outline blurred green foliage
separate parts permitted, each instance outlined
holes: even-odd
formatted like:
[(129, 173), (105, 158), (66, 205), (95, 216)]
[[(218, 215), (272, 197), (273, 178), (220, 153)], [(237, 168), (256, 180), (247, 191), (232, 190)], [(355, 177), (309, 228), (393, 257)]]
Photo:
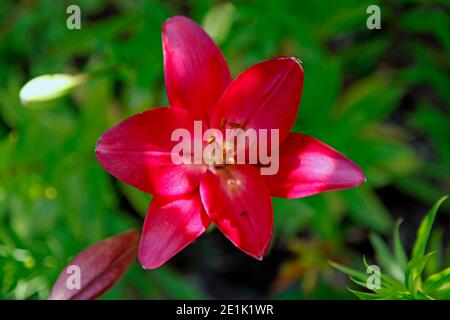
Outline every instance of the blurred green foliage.
[[(377, 234), (371, 234), (371, 241), (376, 253), (377, 261), (380, 265), (375, 265), (386, 270), (386, 274), (380, 270), (375, 270), (373, 265), (369, 265), (364, 258), (364, 264), (368, 272), (359, 271), (355, 269), (348, 268), (339, 264), (331, 263), (337, 269), (349, 275), (352, 281), (365, 289), (371, 290), (371, 292), (364, 292), (348, 289), (362, 300), (388, 299), (415, 300), (421, 300), (450, 299), (450, 267), (441, 270), (439, 266), (435, 272), (427, 272), (426, 267), (430, 264), (432, 257), (436, 255), (437, 251), (426, 252), (429, 246), (428, 242), (436, 215), (439, 207), (447, 196), (440, 199), (427, 214), (422, 221), (418, 230), (414, 244), (410, 260), (408, 261), (403, 245), (400, 241), (399, 232), (400, 221), (397, 223), (393, 233), (394, 243), (392, 252)], [(433, 267), (442, 264), (438, 259)], [(375, 277), (378, 277), (379, 283), (376, 282)], [(367, 285), (371, 283), (372, 289)]]
[[(203, 25), (219, 43), (235, 75), (254, 63), (279, 55), (293, 55), (302, 59), (305, 72), (305, 84), (300, 110), (294, 130), (315, 136), (337, 149), (359, 164), (366, 173), (368, 182), (359, 188), (295, 200), (275, 199), (275, 239), (271, 254), (289, 252), (277, 261), (270, 291), (254, 293), (256, 297), (297, 298), (350, 298), (343, 281), (329, 265), (328, 260), (346, 262), (361, 254), (369, 230), (385, 236), (393, 227), (393, 214), (406, 220), (415, 218), (407, 209), (396, 212), (386, 207), (391, 192), (401, 206), (411, 199), (419, 211), (450, 189), (449, 106), (450, 30), (447, 1), (404, 0), (282, 1), (265, 0), (253, 1), (156, 1), (83, 0), (70, 2), (47, 0), (0, 1), (0, 299), (46, 298), (53, 282), (69, 259), (88, 245), (134, 226), (141, 227), (150, 197), (111, 178), (98, 164), (94, 155), (95, 144), (102, 132), (124, 118), (154, 106), (167, 105), (164, 87), (161, 45), (161, 23), (176, 13), (189, 16)], [(221, 295), (204, 289), (201, 270), (189, 271), (172, 262), (154, 271), (145, 271), (137, 263), (105, 298), (197, 298)], [(90, 74), (90, 79), (70, 95), (48, 103), (40, 108), (26, 108), (20, 103), (19, 92), (24, 83), (36, 76), (53, 73)], [(79, 4), (82, 15), (82, 30), (68, 30), (66, 9), (69, 4)], [(366, 8), (371, 4), (379, 4), (382, 15), (381, 30), (368, 30)], [(449, 205), (444, 203), (441, 211), (448, 215)], [(438, 249), (441, 254), (448, 246), (444, 245)]]

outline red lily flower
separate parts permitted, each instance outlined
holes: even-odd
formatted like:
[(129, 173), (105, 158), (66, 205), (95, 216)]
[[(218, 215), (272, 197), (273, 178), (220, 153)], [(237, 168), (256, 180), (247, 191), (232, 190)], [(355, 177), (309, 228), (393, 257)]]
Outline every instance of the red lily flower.
[[(205, 31), (188, 18), (178, 16), (169, 19), (164, 23), (162, 32), (163, 42), (165, 79), (170, 107), (155, 108), (128, 118), (103, 134), (97, 143), (96, 154), (101, 165), (110, 173), (121, 180), (143, 191), (154, 195), (147, 213), (141, 238), (138, 255), (142, 265), (147, 268), (156, 268), (164, 263), (202, 234), (211, 222), (242, 251), (261, 260), (269, 246), (273, 230), (273, 211), (271, 196), (291, 198), (305, 197), (321, 192), (355, 187), (365, 181), (363, 172), (351, 161), (327, 145), (311, 137), (297, 133), (290, 133), (298, 111), (303, 84), (303, 68), (296, 58), (284, 57), (275, 58), (253, 65), (232, 81), (224, 56)], [(279, 129), (280, 143), (279, 172), (271, 176), (261, 176), (256, 166), (248, 164), (228, 165), (218, 170), (213, 170), (206, 164), (174, 164), (171, 160), (171, 154), (176, 142), (171, 141), (171, 134), (175, 129), (184, 128), (193, 133), (194, 120), (202, 120), (206, 127), (223, 128), (223, 118), (228, 124), (237, 123), (243, 128), (264, 129)]]

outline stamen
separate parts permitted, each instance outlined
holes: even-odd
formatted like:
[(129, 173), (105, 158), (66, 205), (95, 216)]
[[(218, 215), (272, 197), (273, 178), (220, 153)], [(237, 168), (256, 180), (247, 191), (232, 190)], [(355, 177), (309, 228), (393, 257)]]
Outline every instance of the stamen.
[(221, 120), (220, 124), (220, 128), (224, 128), (226, 124), (227, 121), (226, 118), (223, 117)]
[(212, 136), (208, 138), (207, 143), (210, 144), (215, 141), (215, 136)]

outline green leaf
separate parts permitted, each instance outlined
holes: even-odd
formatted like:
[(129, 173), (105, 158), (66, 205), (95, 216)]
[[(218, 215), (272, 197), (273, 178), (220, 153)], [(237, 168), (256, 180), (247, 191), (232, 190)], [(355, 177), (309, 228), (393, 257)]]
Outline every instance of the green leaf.
[[(403, 272), (407, 269), (406, 268), (408, 261), (405, 251), (400, 239), (399, 229), (401, 222), (403, 221), (399, 220), (395, 223), (394, 227), (393, 236), (394, 256), (397, 263), (400, 267)], [(404, 275), (402, 278), (404, 279)]]
[(426, 266), (424, 272), (424, 276), (427, 277), (432, 275), (438, 272), (442, 269), (442, 264), (444, 252), (443, 245), (443, 233), (441, 229), (436, 228), (431, 233), (428, 245), (428, 251), (433, 251), (437, 253), (431, 257)]
[(349, 268), (335, 262), (331, 261), (330, 260), (330, 265), (342, 272), (356, 279), (356, 280), (366, 282), (368, 276), (366, 273), (359, 271), (355, 269)]
[[(381, 288), (378, 289), (374, 288), (370, 290), (374, 291), (378, 296), (387, 296), (391, 295), (395, 293), (400, 289), (396, 288), (398, 287), (392, 286), (386, 282), (382, 282), (381, 284)], [(356, 284), (362, 287), (367, 289), (367, 284), (363, 282), (357, 280), (350, 276), (350, 280)], [(385, 275), (383, 274), (382, 273), (381, 280), (383, 281)]]
[(419, 290), (418, 290), (414, 298), (417, 300), (435, 300), (432, 297)]
[(405, 286), (412, 294), (416, 294), (417, 290), (420, 289), (422, 280), (422, 273), (425, 267), (425, 266), (429, 259), (435, 252), (431, 252), (420, 258), (413, 259), (408, 263), (405, 274)]
[(412, 260), (417, 261), (421, 260), (425, 253), (426, 248), (428, 240), (432, 227), (437, 211), (444, 200), (446, 200), (448, 196), (443, 196), (437, 201), (431, 210), (430, 210), (422, 221), (417, 233), (416, 240), (413, 247)]
[[(368, 274), (358, 270), (346, 267), (342, 265), (332, 261), (328, 262), (335, 268), (344, 273), (350, 276), (353, 282), (362, 285), (356, 281), (364, 283), (363, 287), (366, 287), (365, 282), (366, 284), (367, 279), (369, 276)], [(402, 290), (403, 288), (401, 283), (397, 280), (384, 273), (381, 273), (381, 287), (384, 288), (391, 287), (397, 290)]]
[(434, 292), (433, 293), (433, 297), (437, 298), (435, 299), (446, 300), (450, 300), (450, 285), (445, 285), (447, 286), (444, 286), (438, 290)]
[(404, 281), (404, 275), (400, 267), (396, 262), (393, 257), (388, 247), (385, 243), (381, 238), (381, 237), (376, 234), (372, 233), (370, 236), (370, 240), (373, 247), (374, 247), (377, 259), (381, 266), (385, 270), (396, 279), (402, 282)]
[(349, 288), (346, 288), (360, 299), (363, 300), (375, 300), (379, 297), (376, 294), (363, 292), (359, 291), (356, 291)]
[(431, 276), (424, 282), (423, 286), (425, 290), (429, 293), (431, 293), (439, 289), (445, 285), (450, 287), (450, 267), (447, 267), (447, 268), (438, 273), (435, 274)]

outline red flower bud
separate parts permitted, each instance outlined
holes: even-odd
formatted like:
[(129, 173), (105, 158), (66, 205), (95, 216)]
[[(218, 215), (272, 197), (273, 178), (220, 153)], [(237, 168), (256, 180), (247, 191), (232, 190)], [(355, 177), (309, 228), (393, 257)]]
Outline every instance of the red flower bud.
[(136, 230), (131, 230), (106, 239), (88, 247), (74, 258), (63, 271), (58, 278), (50, 293), (49, 300), (87, 300), (96, 299), (114, 285), (114, 284), (128, 268), (136, 256), (139, 237), (139, 232)]

